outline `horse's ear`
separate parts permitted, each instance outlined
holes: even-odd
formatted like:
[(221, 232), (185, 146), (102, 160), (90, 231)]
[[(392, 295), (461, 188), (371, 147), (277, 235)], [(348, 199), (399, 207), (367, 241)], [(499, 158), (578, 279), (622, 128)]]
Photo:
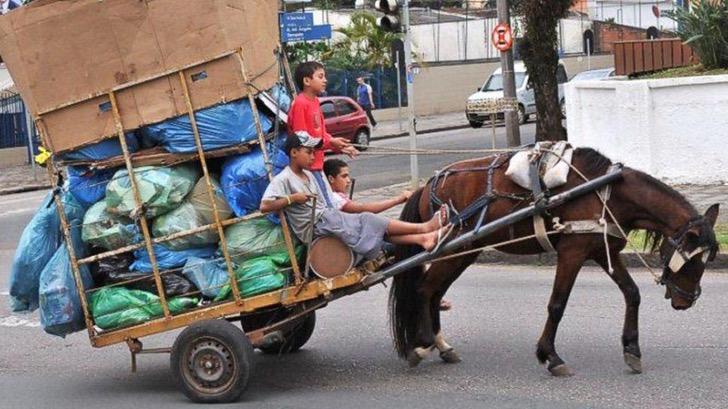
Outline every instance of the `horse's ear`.
[(718, 217), (719, 211), (719, 204), (716, 203), (709, 207), (704, 216), (710, 225), (714, 227)]

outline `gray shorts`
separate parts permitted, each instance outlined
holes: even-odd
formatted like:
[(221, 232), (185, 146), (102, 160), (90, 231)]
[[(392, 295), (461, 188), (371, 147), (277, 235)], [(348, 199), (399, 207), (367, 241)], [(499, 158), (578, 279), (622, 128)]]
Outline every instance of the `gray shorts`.
[(354, 253), (363, 257), (368, 260), (376, 258), (381, 251), (384, 240), (389, 223), (389, 219), (379, 215), (367, 212), (358, 214), (345, 213), (334, 209), (326, 209), (322, 214), (315, 226), (314, 233), (314, 237), (328, 236), (332, 235), (337, 237), (350, 247)]

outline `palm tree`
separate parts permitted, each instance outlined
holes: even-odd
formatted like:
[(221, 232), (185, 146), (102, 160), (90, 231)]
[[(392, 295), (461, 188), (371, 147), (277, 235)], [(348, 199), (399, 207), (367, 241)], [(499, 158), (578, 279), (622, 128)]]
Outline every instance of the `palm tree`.
[(396, 33), (387, 32), (381, 29), (377, 24), (377, 18), (374, 14), (364, 11), (360, 11), (352, 14), (351, 23), (346, 27), (335, 30), (344, 35), (344, 39), (335, 44), (335, 47), (345, 52), (351, 53), (354, 60), (365, 61), (367, 69), (372, 69), (376, 67), (387, 67), (392, 65), (391, 56), (391, 45), (394, 40), (400, 38), (400, 34)]

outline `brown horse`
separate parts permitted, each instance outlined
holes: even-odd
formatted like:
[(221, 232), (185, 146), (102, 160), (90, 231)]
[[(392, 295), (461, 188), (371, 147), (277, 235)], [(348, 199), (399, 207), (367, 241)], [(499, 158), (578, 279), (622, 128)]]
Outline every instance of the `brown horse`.
[[(691, 307), (700, 295), (700, 281), (707, 261), (715, 257), (718, 247), (713, 229), (718, 213), (718, 204), (711, 206), (702, 217), (680, 193), (641, 171), (625, 168), (621, 180), (612, 184), (607, 204), (626, 233), (638, 228), (650, 231), (654, 249), (659, 248), (665, 264), (661, 283), (667, 286), (665, 297), (671, 299), (673, 309), (682, 310)], [(637, 374), (642, 370), (638, 331), (639, 290), (619, 256), (627, 241), (612, 235), (608, 236), (608, 256), (603, 229), (591, 234), (571, 234), (559, 233), (548, 236), (557, 254), (556, 274), (548, 309), (548, 318), (535, 350), (540, 363), (548, 363), (548, 369), (554, 376), (569, 375), (571, 371), (557, 353), (554, 344), (556, 333), (577, 275), (585, 261), (593, 260), (607, 271), (611, 265), (613, 272), (609, 275), (623, 293), (626, 305), (622, 340), (625, 363)], [(433, 349), (437, 347), (444, 362), (459, 362), (460, 358), (441, 333), (439, 304), (444, 294), (465, 269), (475, 261), (477, 254), (473, 253), (409, 270), (395, 277), (390, 292), (389, 308), (395, 347), (399, 355), (414, 367)], [(502, 155), (455, 163), (415, 193), (405, 206), (401, 218), (412, 223), (429, 219), (436, 204), (447, 203), (461, 213), (471, 204), (489, 196), (484, 221), (493, 221), (534, 202), (531, 193), (514, 183), (505, 173), (511, 155)], [(571, 221), (595, 221), (602, 218), (604, 205), (597, 194), (588, 194), (549, 211), (543, 215), (546, 226), (552, 226), (555, 217), (563, 225)], [(592, 149), (581, 148), (574, 151), (572, 163), (589, 180), (605, 174), (612, 164), (610, 160)], [(499, 230), (471, 246), (476, 248), (534, 234), (534, 222), (530, 219)], [(504, 252), (515, 254), (536, 254), (546, 251), (536, 239), (529, 240), (499, 248)], [(566, 184), (550, 192), (555, 194), (584, 183), (584, 179), (572, 170)], [(476, 212), (461, 223), (456, 234), (467, 232), (478, 225), (480, 217)], [(415, 247), (399, 247), (396, 256), (401, 260), (422, 250)]]

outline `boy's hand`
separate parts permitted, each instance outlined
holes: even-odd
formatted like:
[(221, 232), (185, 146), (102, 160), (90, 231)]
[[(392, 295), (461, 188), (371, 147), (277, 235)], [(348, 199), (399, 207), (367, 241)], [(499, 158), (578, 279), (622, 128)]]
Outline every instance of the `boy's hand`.
[(400, 195), (399, 198), (402, 203), (406, 203), (410, 198), (412, 196), (412, 192), (408, 190), (404, 190)]
[(298, 192), (293, 194), (289, 196), (290, 201), (294, 203), (301, 204), (303, 204), (307, 202), (311, 197), (311, 196), (307, 194), (302, 192)]
[(330, 140), (330, 144), (331, 146), (334, 150), (343, 152), (344, 150), (345, 149), (351, 146), (349, 141), (344, 138), (339, 137), (335, 137)]
[(349, 146), (345, 148), (340, 151), (345, 154), (350, 158), (352, 159), (357, 157), (359, 153), (359, 152), (356, 148), (352, 146)]

